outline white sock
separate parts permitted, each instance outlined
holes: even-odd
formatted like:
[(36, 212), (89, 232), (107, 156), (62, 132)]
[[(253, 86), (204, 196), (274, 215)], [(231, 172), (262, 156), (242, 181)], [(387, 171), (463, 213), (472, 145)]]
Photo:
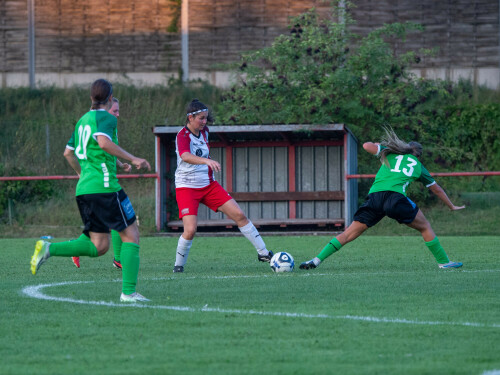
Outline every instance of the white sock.
[(249, 223), (243, 227), (239, 227), (239, 229), (243, 234), (252, 244), (256, 249), (259, 255), (268, 255), (269, 253), (263, 240), (258, 231), (250, 220)]
[(178, 243), (176, 253), (176, 257), (175, 266), (183, 266), (186, 264), (189, 251), (193, 241), (184, 239), (181, 234)]
[(312, 259), (313, 263), (317, 266), (321, 263), (321, 260), (317, 257), (316, 257)]

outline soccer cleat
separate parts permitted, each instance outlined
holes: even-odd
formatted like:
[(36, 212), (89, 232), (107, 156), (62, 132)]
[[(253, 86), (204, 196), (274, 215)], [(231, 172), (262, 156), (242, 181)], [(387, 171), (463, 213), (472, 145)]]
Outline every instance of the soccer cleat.
[(439, 264), (439, 268), (443, 269), (454, 268), (458, 268), (462, 267), (463, 263), (459, 262), (455, 262), (451, 261), (450, 262), (443, 264)]
[(184, 272), (184, 267), (182, 266), (174, 266), (173, 271), (173, 273), (180, 273)]
[(311, 260), (300, 264), (299, 268), (304, 270), (315, 269), (317, 267), (313, 260)]
[(137, 292), (133, 292), (135, 293), (128, 295), (122, 293), (120, 297), (120, 301), (123, 302), (144, 302), (151, 301)]
[(273, 252), (269, 250), (269, 253), (266, 255), (262, 255), (258, 254), (258, 261), (263, 262), (271, 263), (270, 262), (274, 254)]
[(80, 257), (72, 257), (72, 259), (71, 257), (72, 261), (77, 268), (80, 268)]
[(121, 270), (122, 268), (121, 262), (116, 260), (117, 259), (113, 259), (113, 266), (116, 268)]
[(49, 249), (50, 243), (42, 240), (38, 240), (40, 241), (37, 241), (35, 246), (35, 250), (30, 262), (31, 266), (31, 271), (34, 276), (38, 270), (43, 263), (50, 257)]

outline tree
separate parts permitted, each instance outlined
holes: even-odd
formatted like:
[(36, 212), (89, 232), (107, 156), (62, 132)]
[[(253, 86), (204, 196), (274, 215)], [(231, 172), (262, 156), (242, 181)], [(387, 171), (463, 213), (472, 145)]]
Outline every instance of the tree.
[[(349, 17), (349, 3), (347, 8), (333, 7), (330, 19), (320, 19), (314, 9), (293, 19), (289, 26), (290, 33), (278, 37), (270, 47), (244, 54), (237, 67), (237, 83), (222, 99), (218, 122), (230, 124), (344, 123), (356, 128), (389, 123), (397, 128), (397, 123), (419, 124), (418, 108), (434, 96), (447, 93), (440, 82), (419, 79), (408, 70), (410, 64), (419, 62), (422, 54), (429, 54), (429, 50), (413, 51), (397, 54), (386, 39), (397, 39), (404, 42), (407, 32), (422, 30), (421, 26), (411, 23), (397, 23), (385, 25), (362, 37), (351, 32), (348, 26), (355, 22)], [(340, 18), (344, 22), (336, 22)]]

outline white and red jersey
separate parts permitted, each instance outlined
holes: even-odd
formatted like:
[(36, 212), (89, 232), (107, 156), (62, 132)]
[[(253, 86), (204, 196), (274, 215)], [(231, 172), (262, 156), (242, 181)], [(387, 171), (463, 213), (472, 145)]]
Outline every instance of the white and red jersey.
[(214, 181), (213, 172), (211, 168), (204, 164), (200, 165), (190, 164), (183, 161), (181, 157), (182, 153), (189, 152), (196, 156), (204, 158), (210, 158), (209, 153), (209, 147), (208, 140), (209, 130), (206, 125), (197, 138), (186, 126), (177, 133), (175, 144), (176, 144), (177, 166), (175, 174), (175, 182), (176, 188), (186, 187), (193, 188), (202, 188), (207, 186)]

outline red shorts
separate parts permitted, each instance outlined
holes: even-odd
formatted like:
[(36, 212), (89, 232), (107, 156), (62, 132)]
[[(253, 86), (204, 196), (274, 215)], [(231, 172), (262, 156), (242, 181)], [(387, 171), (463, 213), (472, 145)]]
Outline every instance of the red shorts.
[(204, 204), (216, 213), (217, 209), (232, 198), (229, 194), (218, 182), (214, 181), (204, 188), (176, 188), (176, 199), (179, 210), (179, 218), (188, 215), (197, 215), (200, 202)]

